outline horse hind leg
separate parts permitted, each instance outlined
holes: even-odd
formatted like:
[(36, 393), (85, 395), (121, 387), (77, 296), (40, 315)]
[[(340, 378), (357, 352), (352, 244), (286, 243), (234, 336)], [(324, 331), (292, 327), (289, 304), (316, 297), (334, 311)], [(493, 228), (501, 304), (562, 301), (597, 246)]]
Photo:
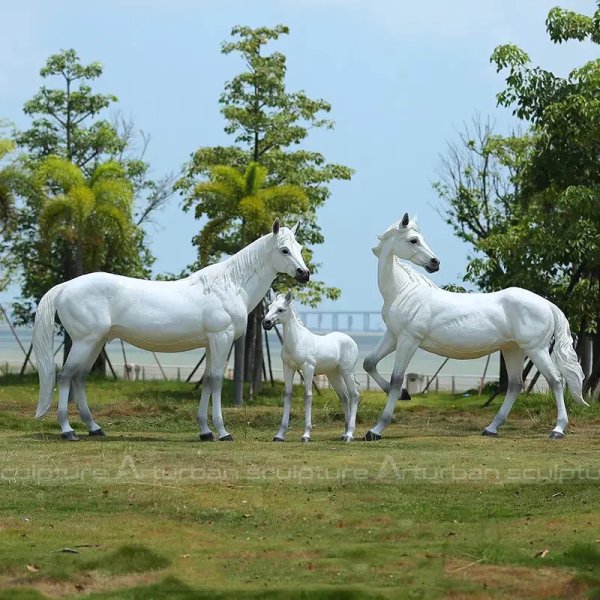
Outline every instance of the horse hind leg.
[(507, 370), (508, 380), (508, 385), (505, 398), (498, 412), (490, 424), (483, 430), (482, 435), (487, 436), (496, 436), (498, 432), (498, 428), (505, 422), (517, 397), (521, 393), (523, 386), (523, 381), (522, 376), (523, 372), (524, 352), (516, 345), (502, 350)]
[(546, 379), (555, 397), (557, 409), (557, 419), (555, 427), (548, 436), (552, 439), (562, 439), (565, 435), (565, 430), (568, 424), (568, 417), (564, 400), (563, 387), (561, 377), (550, 356), (548, 349), (544, 348), (528, 352), (530, 358), (538, 370)]
[[(82, 340), (74, 341), (65, 364), (58, 377), (58, 384), (59, 396), (57, 418), (61, 431), (61, 436), (65, 439), (71, 441), (76, 441), (79, 439), (70, 424), (68, 417), (68, 405), (70, 392), (72, 384), (78, 373), (89, 371), (88, 363), (91, 367), (94, 359), (92, 356), (97, 346), (97, 342), (90, 342)], [(77, 396), (77, 392), (81, 390), (81, 386), (76, 384), (73, 388), (74, 399), (81, 400)]]
[(73, 376), (71, 384), (71, 390), (78, 405), (81, 419), (87, 425), (89, 436), (96, 437), (104, 437), (105, 433), (100, 426), (94, 420), (87, 402), (86, 391), (86, 383), (89, 372), (103, 347), (103, 342), (101, 342), (91, 351), (86, 362), (82, 366)]

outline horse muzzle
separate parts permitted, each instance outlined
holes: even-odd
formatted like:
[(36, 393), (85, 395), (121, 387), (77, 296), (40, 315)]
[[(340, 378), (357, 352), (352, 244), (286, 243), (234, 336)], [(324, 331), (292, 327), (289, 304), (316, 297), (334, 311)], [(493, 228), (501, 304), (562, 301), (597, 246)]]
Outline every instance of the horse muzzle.
[(263, 320), (262, 325), (264, 329), (268, 331), (272, 329), (274, 325), (272, 321), (270, 320)]
[(295, 279), (299, 282), (304, 283), (308, 282), (310, 279), (310, 273), (308, 269), (297, 268), (295, 275)]
[(426, 266), (424, 267), (427, 272), (432, 273), (439, 271), (440, 265), (440, 260), (436, 258), (432, 258)]

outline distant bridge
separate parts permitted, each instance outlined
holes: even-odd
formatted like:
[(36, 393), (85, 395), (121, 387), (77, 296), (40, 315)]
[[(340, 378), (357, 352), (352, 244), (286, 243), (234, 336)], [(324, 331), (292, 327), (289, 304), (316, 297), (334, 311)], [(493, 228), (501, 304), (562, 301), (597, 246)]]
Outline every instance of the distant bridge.
[(330, 331), (337, 330), (358, 333), (378, 333), (385, 330), (385, 326), (383, 320), (379, 311), (311, 311), (299, 310), (298, 312), (305, 325), (310, 329), (316, 331)]

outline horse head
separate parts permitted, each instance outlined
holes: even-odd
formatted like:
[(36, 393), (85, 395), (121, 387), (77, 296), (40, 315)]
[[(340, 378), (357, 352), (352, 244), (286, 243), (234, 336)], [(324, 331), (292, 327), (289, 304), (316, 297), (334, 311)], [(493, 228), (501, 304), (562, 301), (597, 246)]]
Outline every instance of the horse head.
[(274, 245), (274, 249), (271, 255), (271, 261), (275, 270), (280, 273), (285, 273), (293, 277), (298, 281), (302, 283), (308, 282), (310, 278), (310, 273), (304, 261), (301, 253), (302, 247), (296, 240), (295, 235), (298, 227), (298, 223), (291, 229), (280, 225), (279, 218), (273, 222), (272, 235)]
[(439, 270), (440, 262), (435, 254), (428, 245), (418, 227), (416, 221), (416, 217), (409, 219), (408, 213), (405, 213), (404, 217), (399, 221), (390, 226), (379, 238), (380, 242), (373, 250), (374, 254), (379, 257), (383, 245), (387, 243), (391, 244), (391, 252), (400, 259), (408, 260), (419, 266), (424, 267), (430, 274)]

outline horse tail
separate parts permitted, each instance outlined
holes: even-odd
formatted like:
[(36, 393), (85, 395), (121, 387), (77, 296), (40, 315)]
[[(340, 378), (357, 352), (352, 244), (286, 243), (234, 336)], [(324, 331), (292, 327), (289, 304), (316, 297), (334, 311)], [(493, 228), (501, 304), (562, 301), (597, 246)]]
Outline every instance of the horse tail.
[(52, 401), (56, 372), (54, 360), (54, 343), (55, 303), (56, 298), (62, 290), (63, 284), (59, 284), (48, 291), (39, 302), (35, 316), (32, 340), (39, 376), (40, 387), (39, 392), (39, 398), (35, 418), (42, 418), (48, 411)]
[(552, 309), (555, 323), (554, 334), (554, 347), (553, 358), (555, 365), (566, 381), (568, 387), (577, 403), (581, 405), (589, 406), (587, 402), (583, 399), (582, 388), (584, 378), (584, 374), (574, 349), (569, 324), (563, 312), (553, 304)]

